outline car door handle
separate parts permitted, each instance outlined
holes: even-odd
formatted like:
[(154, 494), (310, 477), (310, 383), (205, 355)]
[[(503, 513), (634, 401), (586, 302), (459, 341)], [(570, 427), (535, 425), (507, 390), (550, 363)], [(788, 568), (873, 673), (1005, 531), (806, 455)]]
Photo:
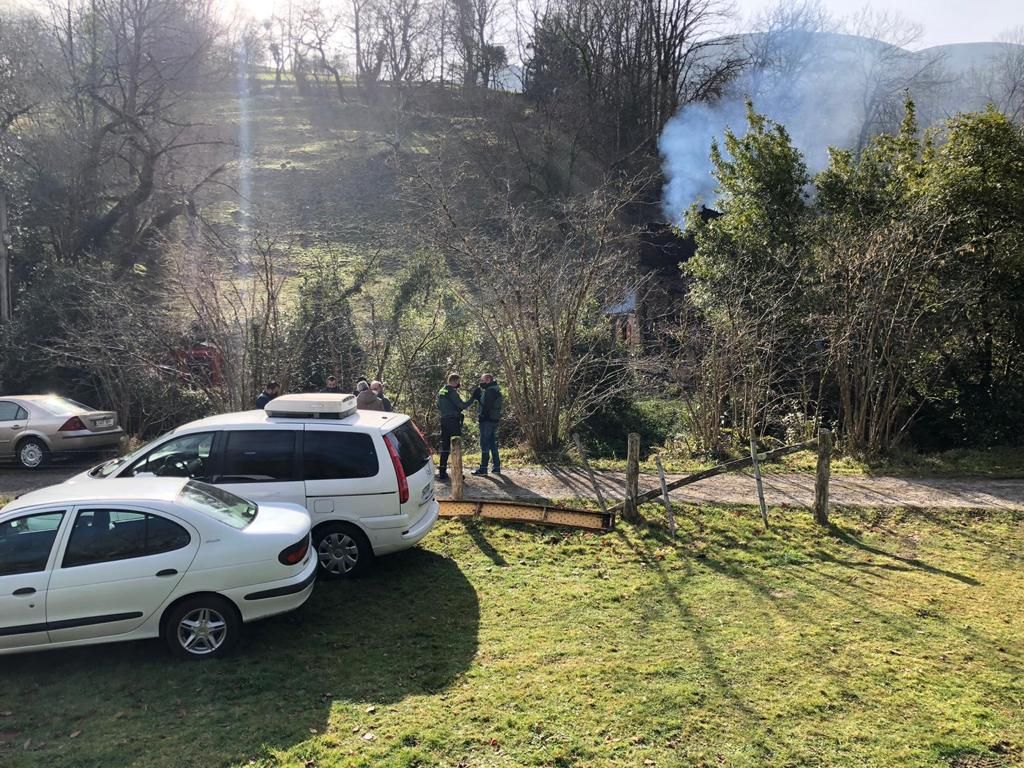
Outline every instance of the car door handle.
[(36, 588), (26, 587), (24, 588), (20, 588), (14, 591), (12, 595), (19, 596), (24, 596), (31, 595), (36, 593)]
[(22, 429), (22, 425), (13, 425), (9, 428), (13, 431)]
[(165, 569), (156, 573), (156, 577), (163, 577), (176, 575), (179, 572), (175, 569)]

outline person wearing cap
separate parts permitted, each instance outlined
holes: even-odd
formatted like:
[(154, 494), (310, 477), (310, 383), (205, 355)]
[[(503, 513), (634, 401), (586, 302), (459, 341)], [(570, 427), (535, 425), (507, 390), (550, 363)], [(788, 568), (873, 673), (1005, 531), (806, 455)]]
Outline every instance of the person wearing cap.
[(446, 386), (442, 386), (438, 392), (437, 403), (440, 415), (441, 431), (441, 441), (438, 479), (444, 480), (448, 479), (447, 468), (452, 436), (462, 436), (462, 427), (464, 419), (463, 411), (472, 405), (475, 400), (463, 401), (458, 393), (462, 378), (457, 374), (448, 375)]
[(381, 402), (377, 396), (370, 388), (368, 383), (364, 380), (360, 380), (357, 385), (356, 390), (356, 408), (362, 410), (384, 410)]
[(383, 410), (387, 412), (393, 412), (392, 402), (385, 396), (382, 382), (378, 380), (375, 380), (370, 383), (370, 388), (379, 399)]
[(494, 474), (500, 474), (500, 461), (497, 442), (497, 430), (503, 404), (503, 396), (495, 378), (492, 374), (486, 373), (481, 376), (478, 387), (474, 390), (473, 397), (479, 404), (479, 428), (481, 452), (481, 465), (471, 474), (478, 475), (488, 475), (488, 462), (490, 458), (491, 470)]
[(329, 375), (326, 380), (326, 386), (320, 390), (321, 393), (340, 394), (344, 394), (335, 375)]

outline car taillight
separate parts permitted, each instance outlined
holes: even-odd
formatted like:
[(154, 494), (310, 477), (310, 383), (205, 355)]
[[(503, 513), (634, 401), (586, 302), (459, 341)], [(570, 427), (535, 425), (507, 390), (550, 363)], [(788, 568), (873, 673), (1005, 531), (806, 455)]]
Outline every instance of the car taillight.
[(309, 549), (310, 543), (310, 537), (307, 535), (304, 539), (288, 547), (281, 551), (278, 558), (280, 563), (284, 565), (295, 565), (300, 563), (305, 557)]
[(393, 464), (396, 475), (398, 481), (400, 504), (404, 504), (409, 501), (410, 495), (408, 481), (397, 450), (389, 434), (385, 439), (386, 444)]
[(430, 456), (433, 457), (433, 451), (431, 446), (427, 439), (422, 431), (415, 422), (410, 421), (410, 422), (420, 437), (424, 445), (427, 449)]
[(78, 417), (76, 416), (69, 419), (60, 427), (58, 431), (73, 431), (86, 430), (87, 428), (83, 421)]

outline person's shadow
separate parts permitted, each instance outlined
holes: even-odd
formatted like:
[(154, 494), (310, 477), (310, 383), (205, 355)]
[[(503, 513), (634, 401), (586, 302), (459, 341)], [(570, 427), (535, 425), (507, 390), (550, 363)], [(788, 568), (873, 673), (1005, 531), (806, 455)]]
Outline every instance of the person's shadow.
[[(0, 657), (0, 712), (5, 713), (0, 729), (14, 735), (19, 748), (26, 742), (48, 766), (95, 764), (133, 764), (154, 747), (166, 755), (203, 753), (208, 765), (243, 763), (262, 748), (287, 748), (326, 728), (332, 701), (385, 704), (413, 695), (440, 692), (467, 670), (478, 649), (479, 606), (475, 590), (454, 561), (420, 548), (379, 559), (365, 577), (350, 581), (318, 583), (309, 601), (296, 612), (246, 626), (245, 640), (230, 658), (199, 662), (180, 662), (169, 656), (159, 641), (113, 644)], [(72, 730), (80, 731), (69, 751), (63, 741)], [(118, 755), (115, 762), (109, 751), (115, 735)], [(53, 743), (59, 733), (63, 747)]]

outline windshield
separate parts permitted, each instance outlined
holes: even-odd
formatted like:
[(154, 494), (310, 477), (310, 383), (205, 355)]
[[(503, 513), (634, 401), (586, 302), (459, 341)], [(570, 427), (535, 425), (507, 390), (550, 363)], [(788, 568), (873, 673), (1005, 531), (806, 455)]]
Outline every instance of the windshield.
[(43, 399), (35, 400), (35, 404), (52, 415), (57, 416), (66, 416), (84, 413), (94, 410), (89, 407), (75, 401), (59, 396), (50, 396)]
[(185, 484), (178, 496), (178, 502), (190, 508), (238, 529), (244, 528), (255, 519), (258, 511), (257, 505), (220, 488), (193, 480)]
[(127, 463), (133, 461), (149, 449), (155, 444), (162, 440), (173, 432), (173, 430), (144, 444), (134, 451), (123, 456), (112, 459), (95, 467), (89, 471), (89, 476), (96, 478), (105, 478), (110, 476)]

